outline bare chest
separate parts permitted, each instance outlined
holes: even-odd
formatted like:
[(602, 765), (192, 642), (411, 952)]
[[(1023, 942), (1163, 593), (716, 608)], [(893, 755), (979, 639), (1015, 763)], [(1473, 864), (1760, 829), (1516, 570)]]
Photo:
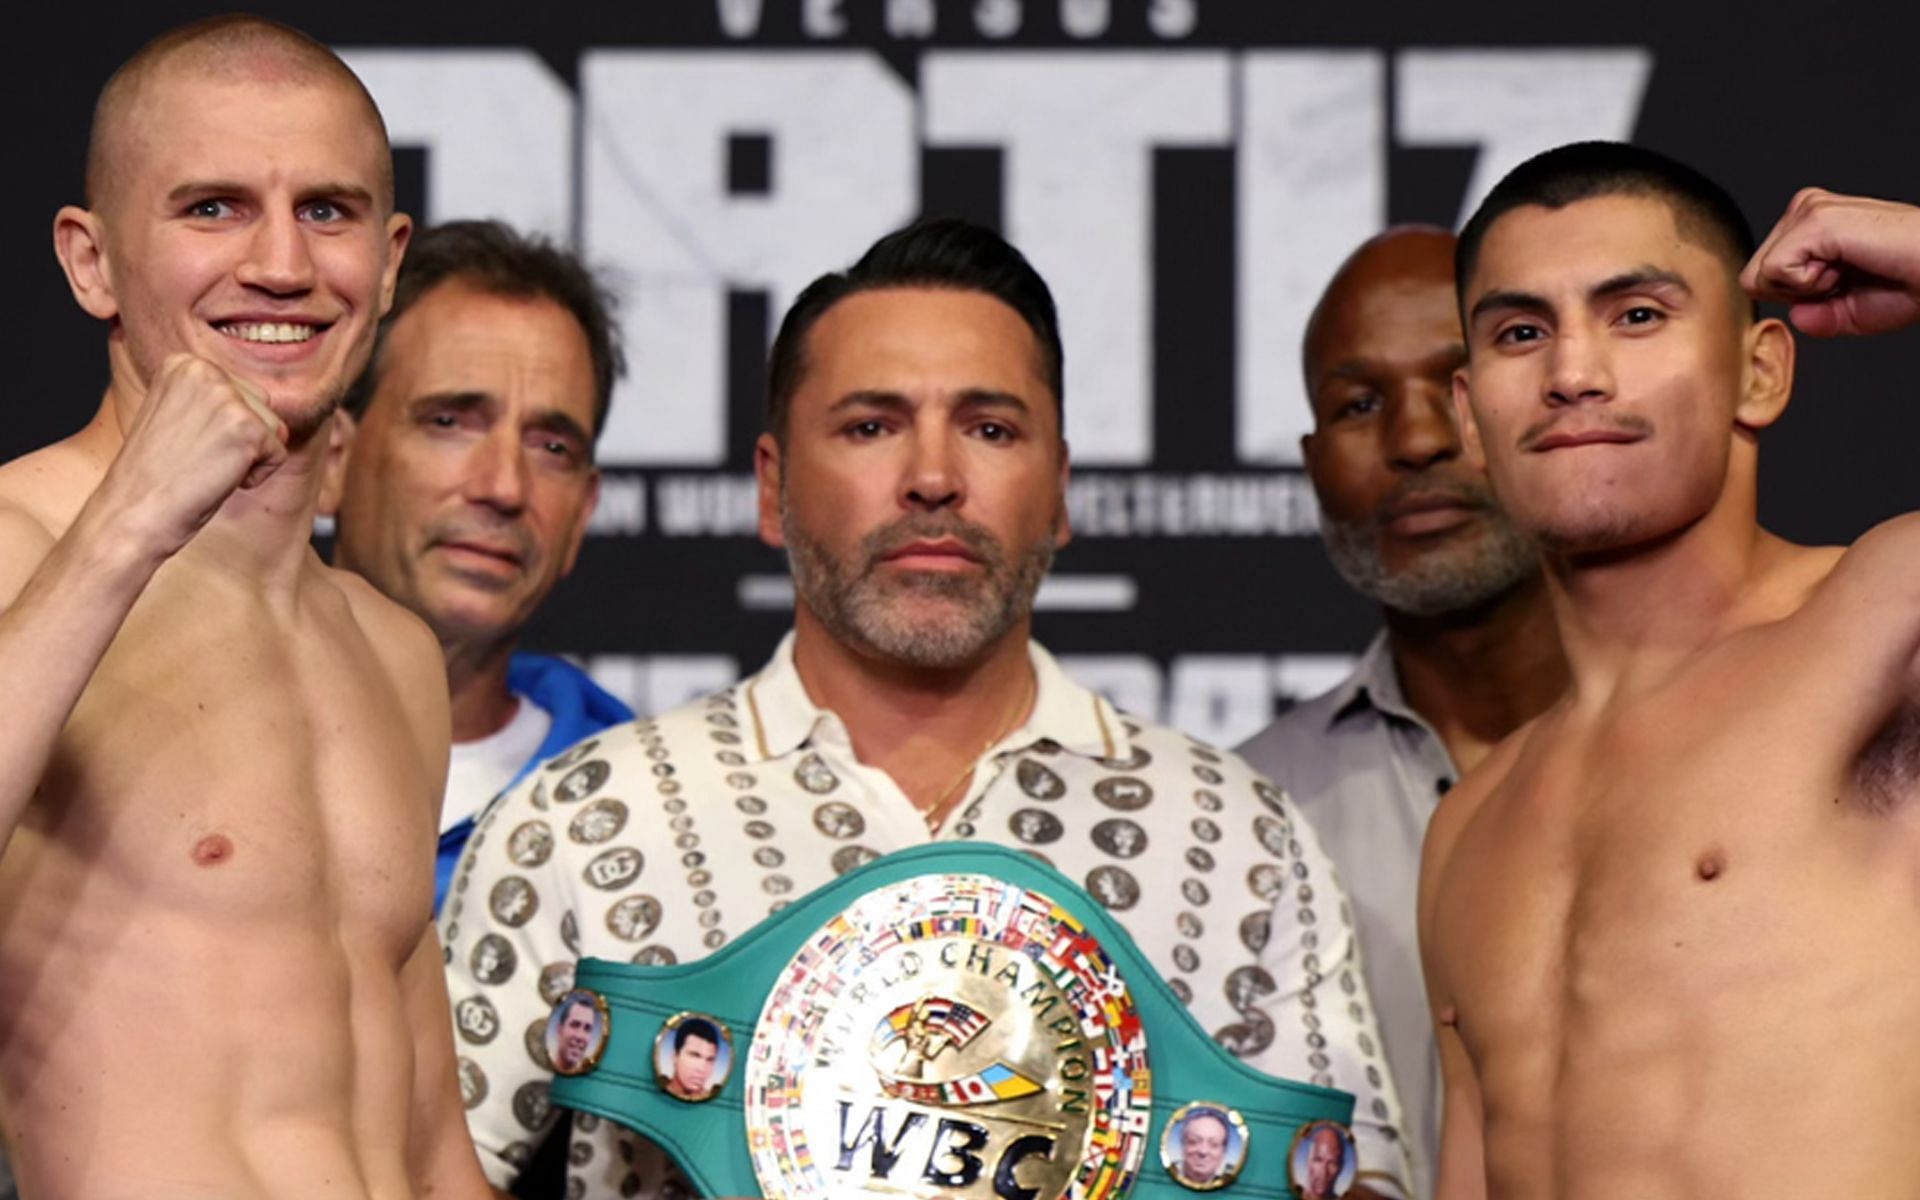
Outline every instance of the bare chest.
[(293, 922), (332, 921), (410, 946), (428, 905), (436, 797), (428, 795), (438, 766), (425, 762), (390, 675), (344, 610), (315, 602), (293, 623), (216, 590), (196, 593), (177, 578), (157, 582), (133, 612), (70, 719), (29, 820), (48, 868), (109, 878), (147, 910), (231, 915), (238, 900), (255, 919)]
[[(1562, 1063), (1581, 1038), (1597, 1045), (1721, 1027), (1763, 995), (1785, 1008), (1829, 1006), (1886, 964), (1887, 945), (1910, 946), (1920, 918), (1920, 796), (1870, 802), (1862, 789), (1862, 757), (1823, 732), (1817, 715), (1765, 696), (1710, 705), (1689, 691), (1597, 726), (1542, 728), (1463, 828), (1437, 897), (1435, 936), (1468, 1047), (1498, 1073), (1503, 1053), (1520, 1046), (1522, 1058), (1548, 1050)], [(1649, 998), (1670, 1025), (1663, 1031), (1649, 1027)]]

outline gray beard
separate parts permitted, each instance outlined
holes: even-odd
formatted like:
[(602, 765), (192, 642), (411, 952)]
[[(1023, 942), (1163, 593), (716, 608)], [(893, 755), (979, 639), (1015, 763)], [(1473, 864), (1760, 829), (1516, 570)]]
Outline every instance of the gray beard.
[[(861, 540), (851, 564), (836, 559), (826, 546), (807, 535), (793, 523), (783, 497), (782, 526), (797, 603), (803, 603), (837, 641), (898, 664), (921, 669), (948, 669), (967, 664), (1030, 615), (1037, 588), (1051, 566), (1055, 550), (1051, 534), (1013, 559), (989, 532), (948, 513), (914, 515), (874, 531)], [(985, 568), (978, 575), (912, 574), (890, 579), (878, 573), (882, 556), (914, 540), (950, 537), (961, 541)], [(912, 613), (900, 600), (944, 601), (938, 613)]]
[(1423, 555), (1411, 565), (1396, 572), (1388, 571), (1379, 551), (1379, 532), (1373, 521), (1341, 522), (1323, 513), (1321, 517), (1322, 534), (1331, 563), (1350, 587), (1390, 609), (1416, 616), (1431, 617), (1473, 609), (1495, 599), (1539, 569), (1535, 548), (1503, 514), (1493, 510), (1485, 535), (1469, 543)]

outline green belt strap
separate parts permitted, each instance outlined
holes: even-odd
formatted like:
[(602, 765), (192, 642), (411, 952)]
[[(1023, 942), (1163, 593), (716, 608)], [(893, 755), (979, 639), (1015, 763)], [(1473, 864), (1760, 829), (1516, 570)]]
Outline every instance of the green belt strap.
[[(876, 860), (803, 897), (706, 959), (681, 965), (643, 966), (586, 958), (579, 963), (574, 987), (596, 993), (604, 1003), (605, 1045), (591, 1070), (572, 1076), (556, 1074), (551, 1093), (556, 1103), (631, 1127), (664, 1149), (704, 1195), (798, 1197), (814, 1194), (757, 1178), (746, 1125), (747, 1078), (763, 1007), (803, 951), (818, 944), (827, 925), (868, 894), (925, 876), (982, 876), (1051, 899), (1095, 939), (1129, 990), (1145, 1036), (1151, 1093), (1151, 1125), (1135, 1177), (1076, 1190), (1076, 1195), (1134, 1196), (1147, 1200), (1191, 1200), (1162, 1163), (1162, 1141), (1177, 1110), (1194, 1101), (1235, 1111), (1244, 1122), (1244, 1170), (1221, 1190), (1253, 1200), (1292, 1196), (1287, 1165), (1299, 1134), (1310, 1122), (1348, 1123), (1355, 1102), (1350, 1094), (1269, 1076), (1241, 1063), (1211, 1039), (1106, 910), (1073, 881), (1031, 856), (999, 846), (962, 842), (918, 846)], [(714, 1018), (732, 1034), (731, 1063), (720, 1092), (701, 1104), (676, 1100), (662, 1087), (655, 1070), (655, 1040), (667, 1020), (689, 1010)], [(990, 1160), (968, 1181), (979, 1196), (1031, 1200), (1032, 1189), (1017, 1185), (1010, 1166), (997, 1177)], [(966, 1193), (969, 1189), (923, 1184), (917, 1158), (884, 1186), (871, 1189), (929, 1196)], [(848, 1145), (848, 1110), (843, 1108), (840, 1151)], [(813, 1158), (834, 1157), (834, 1145), (813, 1148)], [(858, 1157), (863, 1169), (875, 1147), (862, 1144)], [(842, 1175), (834, 1189), (845, 1195), (850, 1177)], [(840, 1054), (865, 1051), (864, 1038)]]

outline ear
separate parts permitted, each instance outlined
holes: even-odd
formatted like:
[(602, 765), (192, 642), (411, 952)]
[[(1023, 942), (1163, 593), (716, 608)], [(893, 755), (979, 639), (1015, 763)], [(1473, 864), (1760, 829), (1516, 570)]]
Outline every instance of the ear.
[(564, 554), (559, 577), (564, 579), (573, 569), (597, 505), (601, 486), (601, 476), (598, 469), (594, 467), (587, 482), (587, 492)]
[(337, 516), (343, 498), (346, 469), (352, 446), (357, 434), (357, 420), (343, 408), (335, 411), (330, 425), (327, 447), (322, 467), (322, 480), (319, 499), (319, 514), (327, 516)]
[(758, 510), (758, 534), (763, 543), (775, 549), (785, 548), (781, 507), (782, 449), (772, 433), (762, 433), (756, 441), (754, 449), (754, 466), (757, 484)]
[(400, 267), (413, 230), (412, 218), (408, 214), (396, 212), (389, 217), (386, 224), (387, 256), (382, 278), (379, 316), (384, 317), (391, 308), (395, 290), (398, 271)]
[(1068, 444), (1063, 437), (1059, 444), (1060, 461), (1057, 498), (1059, 515), (1054, 537), (1055, 550), (1063, 548), (1073, 539), (1067, 499), (1071, 474), (1070, 453)]
[(1736, 423), (1743, 428), (1758, 430), (1771, 424), (1782, 415), (1790, 399), (1796, 356), (1796, 343), (1791, 332), (1783, 322), (1773, 317), (1754, 322), (1743, 338), (1742, 390), (1735, 412)]
[(56, 253), (76, 301), (89, 315), (102, 320), (111, 320), (119, 314), (118, 304), (113, 292), (110, 267), (103, 223), (96, 213), (74, 206), (64, 206), (56, 214), (53, 233)]
[(1452, 375), (1452, 396), (1454, 413), (1461, 440), (1463, 456), (1470, 467), (1481, 474), (1486, 474), (1488, 467), (1483, 445), (1472, 410), (1470, 399), (1469, 369), (1461, 366)]

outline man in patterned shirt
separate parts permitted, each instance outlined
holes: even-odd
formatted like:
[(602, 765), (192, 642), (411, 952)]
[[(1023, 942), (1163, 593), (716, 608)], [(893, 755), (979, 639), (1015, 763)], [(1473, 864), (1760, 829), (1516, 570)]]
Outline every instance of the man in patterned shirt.
[[(768, 429), (755, 448), (763, 540), (788, 550), (796, 595), (795, 627), (763, 670), (727, 691), (576, 745), (494, 803), (473, 839), (443, 918), (468, 1120), (492, 1179), (503, 1187), (551, 1128), (545, 1025), (580, 956), (663, 964), (707, 955), (789, 901), (882, 854), (939, 839), (982, 839), (1032, 849), (1108, 906), (1202, 1025), (1255, 1068), (1354, 1092), (1364, 1185), (1383, 1195), (1405, 1195), (1406, 1156), (1345, 899), (1318, 842), (1288, 800), (1234, 756), (1121, 716), (1103, 699), (1073, 683), (1029, 636), (1033, 593), (1068, 535), (1064, 499), (1068, 467), (1061, 425), (1062, 358), (1051, 294), (1025, 259), (993, 233), (960, 222), (936, 220), (882, 238), (852, 269), (816, 280), (789, 310), (771, 353)], [(654, 1195), (678, 1185), (657, 1148), (604, 1120), (581, 1114), (573, 1123), (568, 1196)]]

